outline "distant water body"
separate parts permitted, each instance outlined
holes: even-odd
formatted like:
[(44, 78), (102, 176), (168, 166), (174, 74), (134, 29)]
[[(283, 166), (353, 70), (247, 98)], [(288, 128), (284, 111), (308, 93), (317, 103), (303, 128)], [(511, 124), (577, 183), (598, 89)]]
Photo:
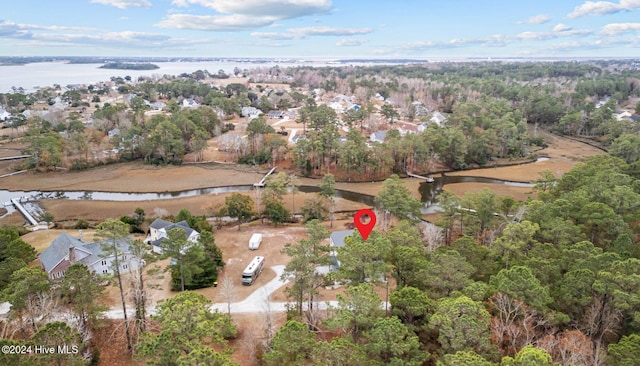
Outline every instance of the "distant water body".
[[(104, 64), (71, 64), (63, 62), (50, 62), (32, 63), (24, 65), (0, 66), (0, 93), (10, 92), (12, 87), (22, 87), (28, 92), (34, 91), (38, 87), (52, 86), (56, 84), (63, 86), (74, 84), (89, 84), (109, 80), (112, 76), (119, 77), (131, 76), (135, 80), (140, 76), (167, 75), (178, 75), (182, 73), (191, 73), (198, 70), (206, 70), (214, 74), (221, 70), (231, 74), (236, 67), (242, 70), (276, 66), (282, 67), (309, 66), (318, 67), (336, 65), (328, 62), (278, 62), (274, 61), (262, 62), (248, 62), (226, 61), (209, 62), (204, 61), (200, 62), (153, 62), (160, 69), (150, 70), (131, 70), (99, 69)], [(359, 65), (369, 65), (364, 62)]]

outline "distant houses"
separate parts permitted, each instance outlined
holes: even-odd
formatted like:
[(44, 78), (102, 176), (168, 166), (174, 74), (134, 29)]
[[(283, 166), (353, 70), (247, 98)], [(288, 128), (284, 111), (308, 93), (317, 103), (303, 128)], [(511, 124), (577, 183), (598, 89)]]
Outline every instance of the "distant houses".
[[(54, 280), (63, 278), (68, 267), (75, 263), (80, 263), (85, 265), (92, 271), (100, 275), (114, 275), (114, 268), (115, 256), (110, 252), (105, 252), (102, 245), (111, 244), (107, 241), (87, 243), (66, 233), (63, 233), (56, 237), (48, 248), (42, 253), (39, 256), (42, 268), (46, 271), (50, 279)], [(119, 259), (120, 271), (126, 272), (137, 269), (138, 263), (130, 253), (130, 245), (128, 241), (123, 239), (116, 241), (117, 250), (121, 253)]]

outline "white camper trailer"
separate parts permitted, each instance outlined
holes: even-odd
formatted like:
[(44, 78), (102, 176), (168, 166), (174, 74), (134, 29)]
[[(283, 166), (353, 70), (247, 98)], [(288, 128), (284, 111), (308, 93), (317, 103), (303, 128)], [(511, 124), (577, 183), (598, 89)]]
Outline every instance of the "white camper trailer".
[(251, 262), (245, 269), (242, 274), (242, 285), (252, 285), (262, 271), (264, 264), (264, 256), (256, 256)]
[(262, 234), (258, 233), (253, 233), (249, 241), (249, 249), (252, 250), (256, 250), (259, 248), (262, 241)]

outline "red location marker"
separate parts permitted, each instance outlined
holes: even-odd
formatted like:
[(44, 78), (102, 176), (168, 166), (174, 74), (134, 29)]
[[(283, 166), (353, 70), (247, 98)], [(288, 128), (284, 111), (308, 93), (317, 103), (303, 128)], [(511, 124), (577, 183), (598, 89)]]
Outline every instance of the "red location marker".
[[(357, 211), (354, 217), (354, 223), (361, 235), (364, 240), (366, 241), (369, 235), (373, 229), (376, 223), (376, 216), (371, 209), (362, 209)], [(368, 216), (369, 219), (368, 222), (362, 222), (362, 218)]]

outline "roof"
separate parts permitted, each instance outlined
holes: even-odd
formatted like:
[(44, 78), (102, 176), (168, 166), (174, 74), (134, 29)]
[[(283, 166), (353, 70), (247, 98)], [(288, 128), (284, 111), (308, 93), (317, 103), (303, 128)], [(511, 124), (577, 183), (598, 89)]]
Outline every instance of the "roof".
[(85, 243), (74, 237), (66, 233), (63, 233), (56, 237), (49, 247), (44, 252), (39, 255), (41, 262), (46, 271), (48, 272), (54, 268), (69, 252), (69, 247), (82, 247)]
[(275, 118), (281, 118), (283, 117), (285, 113), (284, 111), (272, 110), (268, 112), (268, 118), (274, 119)]
[[(109, 240), (104, 241), (84, 244), (83, 248), (92, 253), (90, 255), (78, 261), (88, 266), (106, 257), (110, 256), (110, 254), (104, 252), (102, 248), (104, 244), (105, 245), (111, 244)], [(116, 245), (119, 251), (127, 254), (130, 250), (130, 246), (127, 240), (120, 239), (116, 241)]]
[(336, 231), (330, 234), (330, 238), (332, 246), (337, 247), (344, 247), (346, 237), (351, 236), (354, 232), (354, 230), (344, 230), (340, 231)]
[[(86, 243), (64, 232), (54, 239), (50, 246), (39, 256), (45, 271), (50, 272), (57, 265), (68, 256), (70, 247), (88, 254), (87, 256), (77, 261), (88, 266), (107, 256), (101, 247), (109, 241)], [(123, 252), (129, 252), (129, 241), (121, 239), (115, 242), (119, 250)]]
[(373, 133), (372, 133), (370, 137), (371, 141), (377, 141), (384, 142), (384, 141), (386, 137), (387, 131), (378, 131)]
[(169, 230), (176, 229), (180, 229), (184, 230), (188, 238), (195, 230), (189, 227), (188, 223), (185, 221), (180, 221), (180, 222), (173, 224), (173, 223), (163, 228), (168, 232)]
[(174, 223), (161, 219), (156, 219), (151, 223), (150, 228), (157, 229), (161, 229), (165, 227), (173, 224)]

